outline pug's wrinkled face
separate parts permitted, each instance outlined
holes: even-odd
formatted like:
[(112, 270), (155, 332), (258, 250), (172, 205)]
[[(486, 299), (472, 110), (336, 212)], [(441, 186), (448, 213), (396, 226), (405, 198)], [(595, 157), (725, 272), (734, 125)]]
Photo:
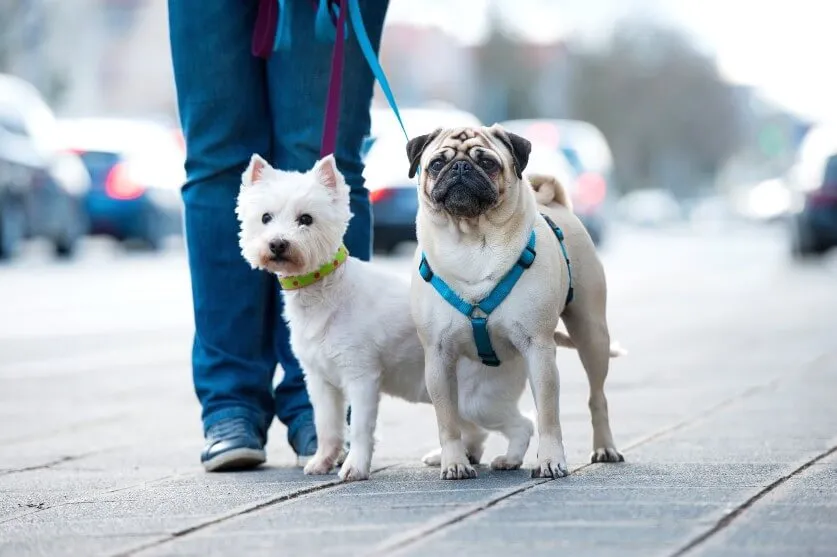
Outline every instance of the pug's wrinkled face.
[(531, 148), (529, 140), (505, 131), (499, 124), (491, 127), (438, 129), (431, 133), (414, 138), (408, 143), (407, 152), (410, 163), (409, 177), (413, 177), (421, 166), (420, 194), (424, 201), (434, 208), (457, 218), (474, 218), (484, 214), (500, 204), (508, 191), (522, 180), (522, 173), (526, 166)]

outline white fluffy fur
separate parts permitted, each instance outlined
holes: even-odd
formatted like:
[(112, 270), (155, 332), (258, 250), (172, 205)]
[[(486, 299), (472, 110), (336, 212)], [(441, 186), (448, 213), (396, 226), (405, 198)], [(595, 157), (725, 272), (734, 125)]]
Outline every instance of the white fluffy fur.
[[(326, 474), (332, 470), (343, 448), (347, 401), (352, 407), (350, 450), (339, 472), (342, 480), (360, 480), (369, 478), (380, 391), (413, 402), (430, 402), (424, 383), (423, 351), (410, 315), (408, 282), (405, 278), (350, 256), (335, 272), (312, 285), (301, 289), (283, 292), (286, 318), (291, 329), (291, 346), (304, 371), (314, 411), (319, 450), (304, 468), (305, 474)], [(313, 271), (332, 258), (340, 245), (350, 218), (349, 190), (332, 157), (326, 157), (307, 173), (284, 172), (272, 168), (255, 154), (243, 177), (237, 210), (241, 225), (240, 244), (243, 257), (255, 268), (264, 269), (279, 275), (296, 275)], [(272, 262), (268, 244), (277, 240), (289, 241), (291, 262)], [(311, 215), (314, 222), (309, 226), (300, 226), (296, 219), (303, 213)], [(438, 451), (426, 458), (428, 464), (438, 460)], [(266, 226), (261, 220), (265, 213), (273, 216)]]
[[(545, 205), (539, 207), (531, 184), (525, 179), (518, 179), (513, 170), (512, 155), (498, 138), (499, 129), (480, 128), (467, 131), (477, 136), (467, 142), (493, 152), (505, 163), (493, 186), (499, 190), (499, 202), (485, 214), (473, 219), (454, 218), (430, 199), (434, 179), (430, 172), (422, 172), (419, 196), (420, 204), (417, 226), (420, 248), (425, 252), (433, 270), (467, 301), (482, 300), (519, 258), (533, 227), (537, 236), (536, 259), (488, 321), (493, 346), (503, 365), (493, 369), (473, 365), (478, 359), (470, 323), (416, 274), (412, 280), (412, 308), (421, 341), (426, 351), (426, 381), (436, 412), (440, 435), (442, 478), (461, 479), (475, 476), (468, 459), (467, 442), (460, 425), (463, 418), (481, 423), (493, 413), (513, 412), (528, 376), (536, 403), (539, 439), (535, 476), (559, 477), (568, 474), (559, 416), (559, 381), (556, 363), (556, 344), (577, 347), (590, 383), (590, 406), (594, 432), (593, 461), (616, 461), (622, 459), (613, 442), (603, 388), (610, 358), (620, 351), (611, 348), (605, 315), (606, 289), (604, 273), (592, 243), (582, 224), (568, 208), (567, 196), (558, 183), (539, 177), (535, 181)], [(568, 272), (556, 238), (538, 211), (546, 211), (564, 231), (572, 265), (576, 299), (567, 307)], [(438, 153), (455, 149), (463, 129), (442, 131), (424, 146), (420, 162), (424, 169)], [(469, 399), (462, 389), (478, 388), (494, 396)], [(560, 316), (568, 328), (569, 335), (555, 332)]]

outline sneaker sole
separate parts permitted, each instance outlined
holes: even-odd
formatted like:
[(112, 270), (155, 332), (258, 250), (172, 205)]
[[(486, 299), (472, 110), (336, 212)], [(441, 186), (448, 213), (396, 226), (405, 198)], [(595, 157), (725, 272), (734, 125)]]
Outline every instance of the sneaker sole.
[(253, 449), (249, 448), (230, 449), (202, 463), (207, 472), (238, 470), (253, 468), (263, 464), (266, 460), (266, 454), (264, 450)]

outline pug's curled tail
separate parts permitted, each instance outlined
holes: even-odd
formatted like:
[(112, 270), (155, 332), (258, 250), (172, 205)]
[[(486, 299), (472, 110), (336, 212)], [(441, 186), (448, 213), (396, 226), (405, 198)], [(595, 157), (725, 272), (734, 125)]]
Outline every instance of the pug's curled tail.
[(533, 173), (527, 176), (531, 186), (535, 193), (536, 200), (538, 204), (545, 206), (555, 203), (563, 206), (572, 211), (572, 202), (564, 186), (553, 176)]
[[(569, 335), (561, 331), (554, 331), (554, 338), (556, 346), (560, 346), (568, 348), (575, 349), (576, 347)], [(610, 351), (609, 353), (612, 358), (627, 355), (627, 351), (620, 346), (618, 342), (613, 342), (610, 347)]]

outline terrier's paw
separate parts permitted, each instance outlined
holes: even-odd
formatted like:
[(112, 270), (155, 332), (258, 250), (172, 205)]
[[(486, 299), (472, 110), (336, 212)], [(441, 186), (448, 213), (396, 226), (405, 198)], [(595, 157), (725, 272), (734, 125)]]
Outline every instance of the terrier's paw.
[(519, 469), (522, 465), (522, 459), (516, 459), (507, 455), (500, 455), (493, 460), (490, 465), (490, 468), (494, 470), (514, 470)]
[(341, 467), (338, 475), (341, 480), (346, 482), (368, 480), (370, 476), (370, 471), (368, 468), (364, 470), (359, 467), (354, 466), (346, 462)]
[(316, 455), (305, 465), (303, 471), (305, 475), (325, 475), (330, 473), (333, 468), (333, 459)]
[(421, 460), (422, 460), (423, 464), (429, 467), (439, 467), (441, 464), (441, 455), (442, 453), (441, 448), (432, 451), (423, 456)]
[(472, 479), (477, 477), (476, 470), (468, 462), (460, 462), (456, 463), (452, 463), (442, 466), (440, 477), (443, 480), (453, 480)]
[(614, 447), (600, 447), (602, 448), (597, 448), (591, 453), (590, 462), (593, 463), (602, 463), (606, 462), (609, 463), (624, 462), (625, 460), (624, 456)]
[(338, 473), (339, 478), (344, 481), (357, 481), (369, 479), (371, 466), (371, 456), (361, 455), (350, 450)]

